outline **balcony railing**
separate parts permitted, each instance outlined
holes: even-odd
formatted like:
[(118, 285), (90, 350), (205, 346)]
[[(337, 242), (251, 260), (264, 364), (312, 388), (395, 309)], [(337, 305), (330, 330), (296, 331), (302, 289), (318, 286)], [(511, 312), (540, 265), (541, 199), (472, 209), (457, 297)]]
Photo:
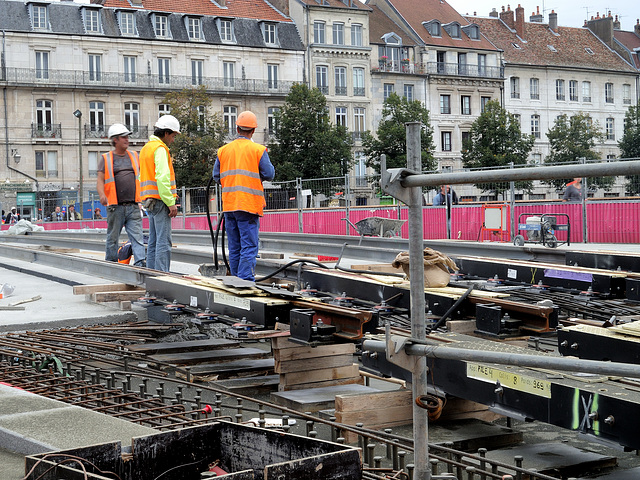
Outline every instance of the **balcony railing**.
[(42, 124), (32, 123), (31, 128), (31, 138), (61, 138), (61, 124)]
[(103, 125), (97, 125), (85, 124), (84, 129), (84, 134), (85, 138), (91, 138), (95, 139), (96, 138), (103, 139), (107, 137), (107, 128)]
[(420, 63), (414, 63), (402, 61), (398, 62), (379, 60), (378, 68), (373, 71), (419, 74), (421, 75), (428, 74), (454, 76), (479, 77), (490, 78), (504, 78), (504, 69), (501, 67), (496, 67), (466, 64), (436, 62)]
[(364, 132), (362, 131), (351, 131), (353, 143), (354, 142), (361, 142), (363, 137)]
[[(41, 70), (38, 79), (35, 69), (7, 67), (5, 81), (11, 85), (33, 85), (53, 87), (63, 86), (97, 88), (120, 88), (145, 90), (150, 88), (164, 91), (171, 90), (181, 90), (185, 88), (192, 88), (192, 76), (145, 74), (136, 74), (134, 78), (131, 74), (102, 72), (96, 81), (96, 76), (84, 71), (48, 69), (44, 79)], [(253, 93), (277, 93), (287, 95), (295, 82), (278, 80), (277, 84), (260, 79), (248, 79), (216, 77), (202, 77), (202, 83), (208, 91), (220, 92)]]
[(365, 96), (365, 88), (363, 87), (354, 87), (353, 91), (353, 95), (356, 96)]
[(347, 94), (347, 87), (345, 86), (336, 86), (335, 89), (335, 95), (338, 96), (346, 96)]
[(134, 126), (126, 125), (127, 127), (131, 132), (132, 133), (128, 136), (132, 139), (148, 139), (149, 133), (148, 135), (149, 130), (147, 126)]

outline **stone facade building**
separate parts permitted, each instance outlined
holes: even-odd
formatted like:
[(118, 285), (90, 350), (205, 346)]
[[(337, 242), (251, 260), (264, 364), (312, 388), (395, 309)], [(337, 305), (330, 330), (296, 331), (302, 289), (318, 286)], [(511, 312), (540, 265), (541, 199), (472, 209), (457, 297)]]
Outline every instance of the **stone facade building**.
[(111, 149), (105, 132), (112, 123), (124, 123), (131, 131), (131, 149), (139, 150), (146, 141), (158, 117), (169, 110), (162, 98), (169, 92), (203, 84), (213, 99), (211, 108), (222, 116), (230, 134), (235, 132), (235, 120), (241, 111), (249, 109), (257, 113), (259, 125), (255, 141), (266, 142), (275, 110), (282, 104), (293, 82), (303, 82), (304, 48), (293, 21), (265, 1), (234, 0), (228, 4), (203, 0), (155, 2), (151, 0), (105, 0), (90, 4), (35, 2), (0, 0), (0, 28), (3, 32), (1, 86), (3, 91), (0, 121), (7, 162), (0, 165), (0, 185), (4, 185), (3, 207), (12, 201), (10, 195), (28, 182), (28, 190), (69, 196), (69, 203), (75, 201), (80, 179), (85, 183), (84, 201), (94, 189), (99, 154)]

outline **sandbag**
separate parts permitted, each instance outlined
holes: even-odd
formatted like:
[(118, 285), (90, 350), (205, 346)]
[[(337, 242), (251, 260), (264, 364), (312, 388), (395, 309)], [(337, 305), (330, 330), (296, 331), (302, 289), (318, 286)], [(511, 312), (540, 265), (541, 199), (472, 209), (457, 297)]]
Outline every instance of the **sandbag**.
[[(427, 247), (423, 250), (424, 266), (424, 282), (425, 288), (436, 288), (448, 285), (451, 271), (455, 272), (459, 270), (453, 261), (447, 256), (440, 252)], [(410, 259), (409, 252), (400, 252), (396, 257), (392, 263), (393, 268), (401, 268), (410, 280), (409, 267)]]

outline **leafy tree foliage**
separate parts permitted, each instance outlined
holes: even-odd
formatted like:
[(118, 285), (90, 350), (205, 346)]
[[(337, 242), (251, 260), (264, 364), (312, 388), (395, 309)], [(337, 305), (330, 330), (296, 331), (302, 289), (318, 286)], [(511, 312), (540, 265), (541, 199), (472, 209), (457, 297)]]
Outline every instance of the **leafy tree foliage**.
[(224, 142), (225, 131), (219, 114), (211, 113), (211, 99), (208, 95), (204, 86), (170, 93), (165, 96), (164, 102), (170, 105), (170, 113), (179, 120), (181, 128), (181, 134), (177, 136), (170, 147), (178, 187), (201, 187), (207, 185), (212, 172), (217, 150)]
[[(522, 133), (520, 124), (517, 118), (502, 107), (499, 102), (494, 100), (486, 103), (484, 111), (472, 124), (469, 137), (463, 146), (462, 159), (465, 168), (476, 169), (506, 167), (512, 163), (516, 165), (526, 165), (528, 156), (534, 144), (534, 136)], [(506, 184), (502, 187), (492, 183), (476, 183), (476, 187), (484, 191), (496, 190), (497, 195), (506, 189)], [(530, 191), (532, 187), (532, 181), (520, 181), (515, 183), (515, 188)]]
[[(622, 158), (640, 158), (640, 102), (635, 106), (631, 106), (628, 110), (625, 116), (625, 126), (623, 136), (619, 143)], [(627, 181), (626, 188), (627, 193), (631, 195), (636, 195), (640, 194), (640, 175), (632, 175), (626, 177)]]
[(406, 131), (405, 122), (421, 122), (423, 126), (421, 133), (421, 151), (422, 171), (432, 171), (437, 167), (432, 153), (434, 149), (433, 140), (433, 131), (430, 125), (429, 112), (419, 100), (409, 101), (405, 97), (401, 97), (392, 92), (384, 102), (381, 119), (375, 137), (368, 132), (363, 134), (363, 144), (368, 166), (374, 167), (376, 171), (380, 172), (379, 157), (385, 153), (387, 168), (399, 168), (406, 167)]
[(305, 84), (295, 84), (291, 89), (282, 107), (275, 115), (276, 128), (275, 140), (269, 144), (269, 154), (276, 171), (276, 180), (281, 181), (292, 180), (298, 177), (307, 178), (317, 178), (341, 176), (347, 173), (353, 162), (351, 150), (352, 140), (345, 126), (331, 124), (325, 98), (318, 88), (309, 89)]
[[(602, 141), (603, 137), (597, 122), (593, 122), (588, 114), (579, 113), (570, 117), (562, 115), (557, 118), (552, 128), (548, 131), (547, 136), (549, 140), (551, 151), (546, 161), (553, 164), (570, 163), (575, 163), (581, 158), (588, 160), (600, 159), (600, 154), (593, 150), (597, 142)], [(606, 189), (610, 188), (614, 181), (614, 177), (597, 177), (590, 179), (590, 183)], [(556, 179), (545, 182), (557, 188), (561, 188), (572, 179)]]

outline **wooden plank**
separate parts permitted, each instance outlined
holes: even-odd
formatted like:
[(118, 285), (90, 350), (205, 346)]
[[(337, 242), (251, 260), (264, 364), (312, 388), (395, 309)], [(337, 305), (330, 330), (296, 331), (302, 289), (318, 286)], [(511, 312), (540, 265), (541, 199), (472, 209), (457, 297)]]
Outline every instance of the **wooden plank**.
[(281, 337), (279, 338), (272, 338), (271, 343), (272, 341), (272, 348), (275, 352), (275, 350), (279, 350), (291, 348), (299, 348), (302, 344), (291, 341), (288, 337)]
[(308, 384), (312, 383), (351, 377), (359, 377), (359, 368), (358, 364), (353, 364), (351, 365), (319, 370), (300, 372), (293, 372), (281, 374), (280, 381), (284, 386), (289, 386), (301, 384)]
[(367, 393), (379, 391), (373, 388), (356, 384), (297, 390), (284, 392), (273, 392), (270, 399), (276, 404), (304, 412), (309, 411), (313, 412), (333, 408), (336, 395)]
[(204, 364), (196, 365), (191, 368), (190, 372), (195, 375), (205, 374), (235, 372), (233, 371), (241, 372), (273, 370), (274, 362), (272, 358), (252, 359), (244, 359), (222, 363)]
[(372, 410), (376, 409), (383, 410), (388, 407), (394, 407), (407, 405), (412, 406), (413, 402), (412, 394), (411, 390), (392, 390), (394, 391), (377, 392), (366, 395), (341, 395), (336, 397), (336, 410), (343, 411)]
[(355, 352), (355, 344), (351, 343), (346, 343), (344, 344), (322, 345), (315, 347), (309, 347), (298, 345), (298, 348), (276, 349), (273, 353), (276, 360), (281, 362), (314, 358), (339, 355), (347, 355), (352, 356)]
[(225, 348), (236, 348), (240, 346), (240, 342), (235, 340), (221, 339), (208, 339), (204, 340), (173, 342), (151, 343), (131, 345), (124, 347), (133, 352), (148, 354), (159, 354), (174, 353), (184, 351), (194, 351)]
[(98, 303), (104, 302), (117, 301), (133, 301), (137, 300), (142, 296), (144, 296), (144, 292), (137, 290), (127, 290), (123, 291), (119, 291), (97, 292), (90, 294), (91, 300)]
[(114, 284), (94, 285), (81, 285), (73, 286), (73, 295), (86, 295), (98, 292), (107, 292), (118, 291), (135, 290), (139, 291), (144, 292), (144, 289), (137, 286), (127, 284), (119, 283)]
[(352, 364), (353, 360), (352, 356), (340, 355), (342, 356), (328, 357), (324, 357), (316, 359), (307, 359), (283, 362), (276, 361), (274, 371), (281, 374), (294, 372), (313, 371), (320, 369), (326, 369), (344, 366)]
[(288, 332), (277, 330), (263, 330), (259, 331), (247, 331), (247, 338), (252, 339), (268, 338), (279, 337), (286, 337), (290, 336), (290, 332)]
[(379, 409), (368, 410), (348, 411), (344, 412), (336, 409), (335, 414), (337, 422), (344, 423), (352, 426), (362, 422), (365, 428), (377, 428), (381, 426), (400, 425), (410, 424), (412, 421), (412, 404), (403, 406), (386, 407)]
[(230, 349), (220, 349), (197, 352), (168, 354), (164, 355), (154, 355), (149, 357), (150, 361), (154, 361), (169, 363), (179, 365), (185, 365), (209, 362), (226, 362), (243, 358), (264, 358), (270, 355), (263, 350), (252, 348), (232, 348)]
[(336, 386), (353, 384), (364, 385), (364, 379), (359, 375), (355, 377), (344, 378), (311, 383), (287, 386), (283, 386), (281, 382), (278, 385), (278, 391), (290, 391), (314, 388), (318, 388), (330, 386)]

